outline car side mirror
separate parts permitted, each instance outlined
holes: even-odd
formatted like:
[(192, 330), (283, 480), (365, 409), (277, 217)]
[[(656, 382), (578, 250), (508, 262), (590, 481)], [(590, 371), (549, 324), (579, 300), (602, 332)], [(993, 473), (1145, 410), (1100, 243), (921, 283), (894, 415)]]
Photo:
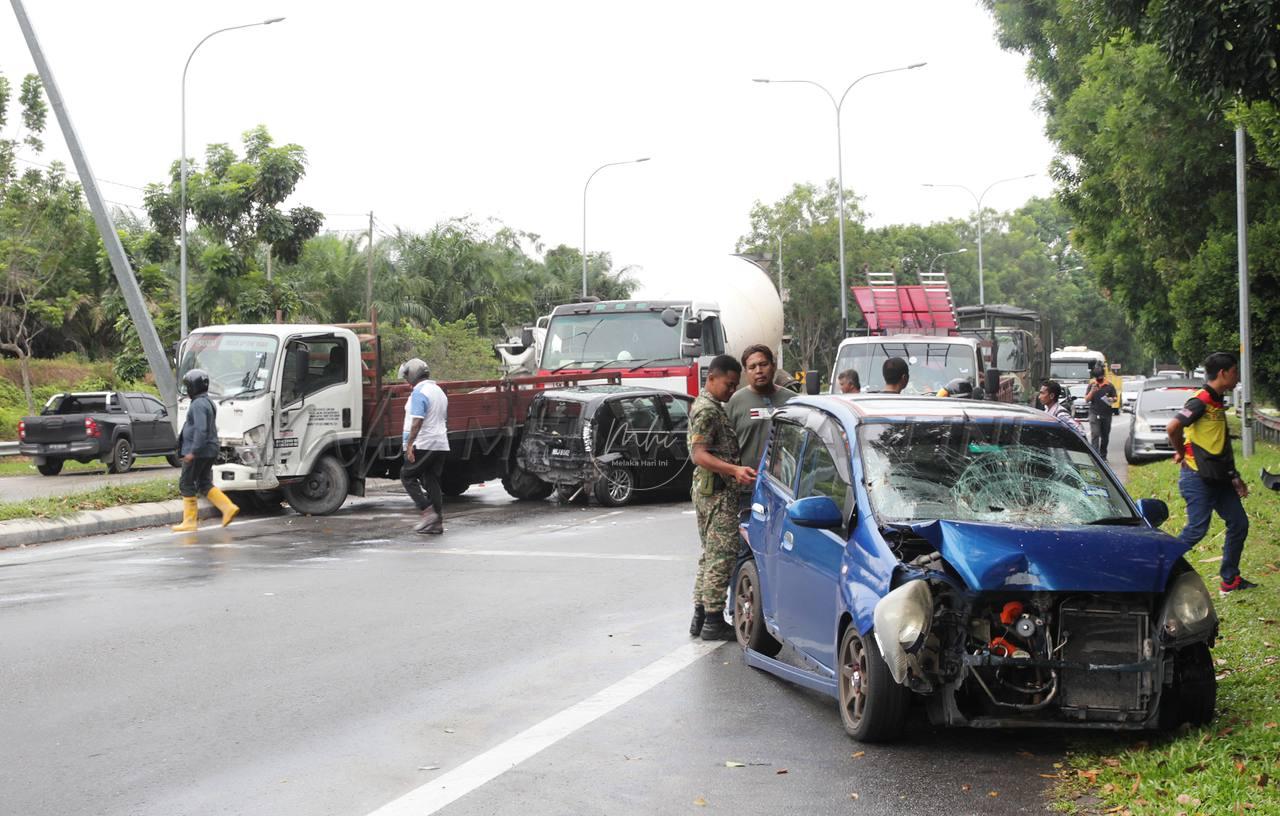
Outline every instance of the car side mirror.
[(535, 342), (534, 333), (532, 328), (526, 327), (522, 329), (520, 338), (521, 344), (526, 349), (534, 346)]
[(820, 373), (816, 370), (806, 370), (804, 379), (805, 393), (808, 395), (818, 395), (820, 392)]
[(1167, 504), (1162, 500), (1154, 498), (1145, 498), (1137, 501), (1137, 508), (1141, 516), (1154, 527), (1159, 528), (1169, 517), (1169, 510)]
[(835, 530), (843, 525), (842, 511), (830, 497), (824, 496), (812, 496), (800, 499), (790, 505), (787, 510), (787, 518), (797, 526), (809, 528)]
[(674, 328), (679, 322), (679, 316), (672, 308), (666, 308), (661, 312), (660, 317), (664, 325)]

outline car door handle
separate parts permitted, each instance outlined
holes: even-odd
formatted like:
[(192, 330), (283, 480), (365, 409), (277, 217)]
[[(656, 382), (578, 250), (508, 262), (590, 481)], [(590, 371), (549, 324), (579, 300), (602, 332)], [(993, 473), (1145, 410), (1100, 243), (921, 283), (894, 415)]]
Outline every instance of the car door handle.
[(790, 552), (794, 546), (793, 535), (790, 531), (784, 532), (781, 548)]
[(762, 519), (767, 519), (767, 510), (763, 504), (757, 502), (752, 504), (751, 509), (753, 516)]

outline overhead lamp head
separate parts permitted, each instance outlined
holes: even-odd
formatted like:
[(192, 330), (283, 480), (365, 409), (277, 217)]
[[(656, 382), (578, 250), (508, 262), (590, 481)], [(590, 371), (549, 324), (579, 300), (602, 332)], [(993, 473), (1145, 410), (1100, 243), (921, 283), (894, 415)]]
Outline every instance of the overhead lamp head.
[(923, 67), (928, 64), (926, 62), (921, 62), (917, 63), (911, 64), (906, 67), (909, 69), (913, 69)]
[(766, 78), (755, 78), (751, 80), (756, 83), (762, 83), (766, 84), (771, 82), (771, 80)]
[(272, 24), (284, 21), (286, 17), (276, 17), (265, 20), (262, 24), (266, 25)]
[(638, 163), (650, 161), (650, 157), (642, 157), (644, 158), (639, 158), (634, 161)]

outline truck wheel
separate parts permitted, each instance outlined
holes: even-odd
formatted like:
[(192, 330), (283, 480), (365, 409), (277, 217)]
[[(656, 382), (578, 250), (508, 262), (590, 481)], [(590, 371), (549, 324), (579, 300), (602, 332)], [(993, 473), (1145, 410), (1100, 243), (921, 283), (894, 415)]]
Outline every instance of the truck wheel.
[(444, 495), (454, 497), (463, 495), (471, 485), (465, 478), (444, 474), (441, 479), (441, 489)]
[(64, 460), (53, 458), (47, 458), (43, 464), (38, 464), (37, 469), (39, 473), (45, 476), (54, 476), (59, 474), (63, 468)]
[(311, 471), (300, 481), (284, 486), (284, 498), (297, 513), (304, 515), (329, 515), (339, 509), (345, 501), (349, 488), (349, 476), (337, 459), (331, 455), (323, 455), (316, 463)]
[(108, 462), (108, 473), (117, 474), (127, 473), (131, 469), (134, 462), (134, 452), (131, 442), (128, 438), (120, 437), (112, 448), (111, 456)]
[(182, 464), (182, 458), (176, 454), (165, 456), (165, 458), (167, 463), (174, 468), (181, 468)]
[(543, 481), (533, 474), (517, 466), (513, 466), (508, 473), (502, 480), (503, 487), (513, 497), (520, 500), (543, 500), (550, 496), (555, 486)]
[(593, 488), (596, 499), (602, 505), (612, 507), (619, 507), (630, 503), (634, 497), (635, 491), (634, 475), (626, 468), (610, 467), (594, 482)]

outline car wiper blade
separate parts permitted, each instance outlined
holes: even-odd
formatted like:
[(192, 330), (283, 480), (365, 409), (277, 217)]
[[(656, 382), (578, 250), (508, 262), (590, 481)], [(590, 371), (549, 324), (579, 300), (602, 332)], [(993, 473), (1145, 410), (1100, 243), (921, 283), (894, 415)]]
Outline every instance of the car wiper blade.
[(621, 362), (627, 362), (618, 358), (604, 361), (592, 367), (590, 372), (595, 372), (614, 363)]
[(1115, 516), (1111, 517), (1106, 517), (1087, 522), (1090, 525), (1137, 525), (1141, 523), (1141, 519), (1134, 516)]
[(659, 358), (652, 358), (644, 360), (630, 367), (628, 370), (634, 370), (654, 363), (672, 361), (682, 362), (684, 358), (678, 357), (661, 357)]
[(553, 374), (558, 372), (570, 366), (579, 365), (579, 361), (574, 360), (570, 360), (553, 369), (551, 369), (549, 373)]

